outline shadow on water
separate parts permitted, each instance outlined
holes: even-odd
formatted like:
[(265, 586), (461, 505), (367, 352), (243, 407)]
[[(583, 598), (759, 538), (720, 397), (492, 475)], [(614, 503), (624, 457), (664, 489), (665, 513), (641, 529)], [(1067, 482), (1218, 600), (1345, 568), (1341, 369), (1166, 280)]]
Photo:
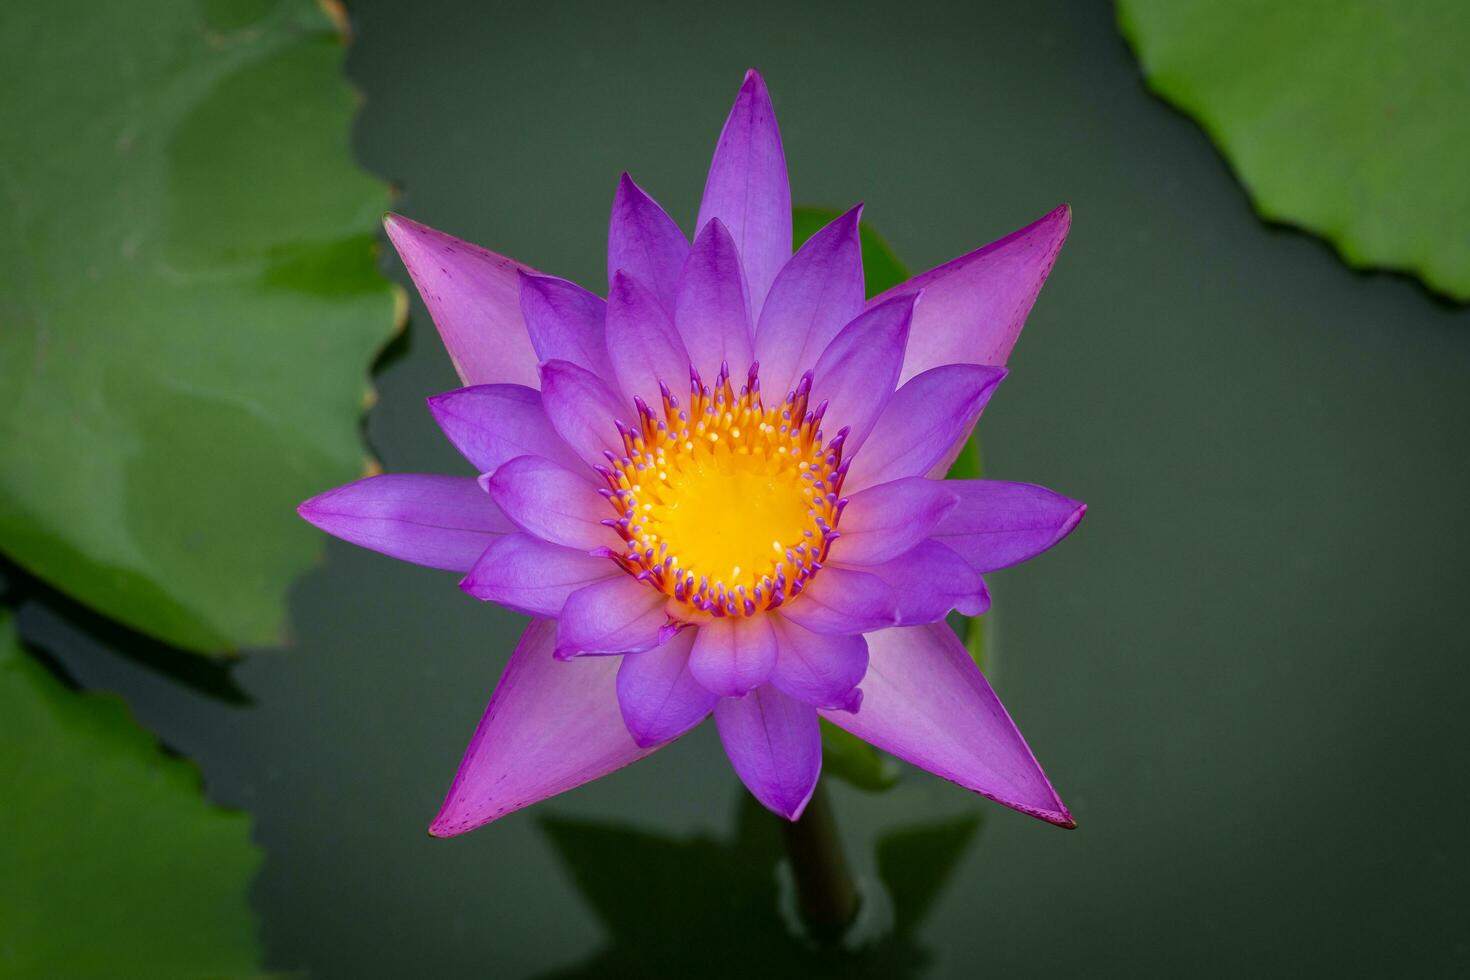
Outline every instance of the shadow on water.
[(932, 956), (919, 942), (918, 932), (966, 849), (976, 841), (983, 821), (979, 813), (900, 828), (879, 838), (874, 848), (878, 882), (862, 881), (863, 907), (849, 937), (839, 948), (820, 948), (802, 935), (795, 923), (795, 905), (779, 823), (747, 795), (742, 793), (732, 839), (719, 839), (705, 835), (677, 838), (625, 825), (582, 819), (542, 818), (539, 825), (588, 905), (608, 934), (606, 945), (580, 964), (543, 974), (543, 979), (669, 976), (920, 977), (927, 972)]
[(160, 675), (214, 701), (234, 707), (248, 707), (253, 700), (237, 683), (232, 672), (235, 659), (216, 659), (177, 648), (133, 630), (86, 607), (8, 562), (0, 564), (0, 592), (6, 604), (17, 609), (19, 631), (31, 648), (68, 686), (77, 686), (70, 670), (57, 661), (58, 648), (106, 650), (153, 674)]

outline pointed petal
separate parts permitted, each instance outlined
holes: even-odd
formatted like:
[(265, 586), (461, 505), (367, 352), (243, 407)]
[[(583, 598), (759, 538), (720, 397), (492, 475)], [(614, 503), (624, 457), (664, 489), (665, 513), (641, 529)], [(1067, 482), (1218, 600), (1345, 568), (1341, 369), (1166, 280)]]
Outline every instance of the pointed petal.
[(689, 251), (688, 240), (669, 215), (624, 172), (615, 195), (609, 229), (607, 272), (610, 292), (617, 273), (622, 271), (648, 285), (668, 315), (672, 316), (679, 282)]
[(831, 547), (831, 560), (842, 564), (863, 566), (880, 564), (906, 553), (925, 540), (941, 518), (956, 506), (959, 498), (948, 489), (946, 481), (933, 480), (922, 477), (908, 477), (868, 488), (852, 496), (842, 512), (840, 524), (841, 534)]
[(385, 474), (357, 481), (315, 496), (298, 507), (298, 512), (307, 522), (341, 539), (405, 561), (441, 569), (465, 572), (473, 566), (482, 552), (503, 535), (516, 529), (472, 478), (431, 475)]
[(864, 698), (857, 712), (822, 712), (829, 721), (885, 751), (1002, 804), (1062, 827), (1075, 825), (1012, 721), (952, 629), (940, 624), (888, 630), (868, 635), (870, 662), (863, 683)]
[(931, 369), (909, 380), (897, 390), (851, 465), (843, 487), (850, 492), (890, 480), (928, 474), (952, 448), (963, 444), (995, 389), (1006, 374), (1003, 368), (973, 364), (950, 364)]
[(770, 677), (778, 656), (777, 640), (768, 615), (758, 615), (744, 618), (725, 617), (699, 625), (690, 660), (690, 670), (696, 680), (708, 690), (721, 697), (740, 697), (762, 684)]
[(958, 495), (959, 503), (934, 529), (934, 536), (964, 557), (977, 572), (989, 572), (1025, 561), (1048, 549), (1070, 534), (1086, 513), (1086, 505), (1039, 486), (1021, 483), (985, 480), (952, 480), (945, 483)]
[(814, 791), (821, 767), (821, 742), (816, 710), (767, 684), (738, 699), (728, 698), (720, 700), (715, 707), (715, 716), (722, 743), (736, 773), (755, 797), (772, 812), (794, 821), (802, 814)]
[(522, 455), (541, 455), (591, 480), (594, 475), (556, 432), (543, 410), (540, 391), (520, 385), (499, 384), (466, 387), (430, 397), (428, 403), (433, 416), (447, 438), (480, 473), (492, 472), (505, 462)]
[(426, 305), (459, 376), (466, 385), (506, 382), (537, 387), (537, 358), (524, 324), (520, 306), (518, 274), (530, 267), (392, 213), (385, 220), (385, 228)]
[(722, 364), (727, 364), (736, 378), (748, 370), (753, 360), (753, 328), (748, 294), (736, 246), (722, 222), (716, 218), (709, 222), (697, 236), (684, 271), (676, 303), (675, 324), (687, 350), (691, 362), (706, 384), (712, 384)]
[(660, 381), (665, 382), (676, 396), (682, 397), (688, 390), (690, 358), (671, 318), (653, 292), (637, 279), (623, 273), (614, 274), (609, 299), (607, 321), (607, 343), (617, 382), (628, 402), (640, 395), (651, 407), (660, 405)]
[(519, 528), (545, 541), (586, 552), (601, 547), (620, 549), (623, 542), (602, 521), (612, 516), (612, 509), (590, 484), (557, 464), (542, 457), (528, 455), (515, 458), (499, 467), (488, 481), (488, 490), (495, 503)]
[(808, 581), (799, 595), (779, 607), (783, 616), (814, 632), (831, 635), (862, 633), (894, 625), (897, 621), (897, 599), (891, 587), (868, 572), (827, 565)]
[(908, 626), (940, 621), (953, 609), (969, 616), (982, 615), (989, 609), (990, 599), (982, 577), (969, 566), (962, 557), (939, 541), (931, 538), (908, 552), (883, 564), (866, 566), (862, 570), (878, 577), (890, 586), (895, 594), (897, 609), (897, 625)]
[(430, 833), (442, 838), (464, 833), (507, 814), (607, 774), (649, 754), (654, 749), (637, 746), (623, 723), (615, 690), (616, 661), (609, 658), (590, 658), (564, 664), (551, 656), (557, 628), (551, 620), (534, 620), (524, 633), (503, 674), (466, 751), (442, 808), (430, 827)]
[(565, 361), (549, 361), (541, 366), (542, 405), (552, 425), (564, 441), (589, 465), (605, 465), (604, 451), (623, 453), (615, 421), (631, 414), (633, 406), (622, 403), (602, 379), (586, 369)]
[(772, 615), (781, 651), (770, 682), (788, 695), (812, 706), (832, 709), (855, 710), (862, 696), (856, 689), (867, 669), (868, 657), (866, 641), (862, 635), (828, 636), (814, 633), (778, 615)]
[(637, 744), (644, 746), (655, 746), (676, 738), (697, 725), (712, 711), (718, 698), (695, 680), (689, 669), (690, 652), (695, 636), (695, 629), (686, 629), (662, 646), (622, 658), (617, 679), (617, 694), (624, 721)]
[(859, 229), (861, 204), (840, 216), (807, 240), (777, 275), (761, 312), (756, 332), (755, 355), (764, 389), (774, 397), (790, 392), (803, 372), (813, 367), (824, 349), (844, 326), (861, 313), (864, 305), (864, 284)]
[(509, 534), (500, 538), (487, 548), (460, 584), (462, 590), (483, 601), (493, 601), (519, 612), (535, 616), (555, 617), (561, 612), (569, 595), (578, 589), (624, 572), (606, 557), (594, 557), (583, 551), (552, 544), (527, 534)]
[(564, 360), (578, 365), (608, 380), (613, 378), (604, 340), (605, 302), (599, 297), (565, 279), (522, 272), (519, 279), (522, 314), (534, 349), (539, 361)]
[(782, 144), (769, 94), (761, 76), (752, 69), (746, 76), (716, 146), (696, 223), (697, 234), (711, 219), (719, 218), (729, 231), (739, 251), (749, 285), (752, 311), (759, 311), (774, 278), (791, 253), (792, 232), (790, 191)]
[(910, 295), (870, 309), (845, 326), (823, 352), (814, 369), (812, 404), (829, 403), (822, 428), (830, 434), (847, 427), (850, 432), (843, 451), (849, 455), (857, 452), (894, 394), (917, 295)]
[(869, 307), (922, 289), (925, 298), (915, 317), (901, 379), (905, 381), (935, 366), (952, 363), (1004, 365), (1064, 241), (1070, 225), (1070, 210), (1065, 204), (1038, 221), (999, 240), (899, 284), (870, 301)]
[(556, 656), (564, 659), (586, 654), (609, 654), (649, 650), (670, 638), (669, 621), (664, 609), (667, 596), (627, 575), (619, 575), (577, 590), (569, 596), (559, 618)]

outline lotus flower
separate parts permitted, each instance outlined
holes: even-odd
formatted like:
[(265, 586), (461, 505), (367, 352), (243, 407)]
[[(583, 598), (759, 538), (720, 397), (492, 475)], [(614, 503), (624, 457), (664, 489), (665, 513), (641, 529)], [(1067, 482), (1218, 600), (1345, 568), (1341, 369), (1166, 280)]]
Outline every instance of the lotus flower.
[(1065, 205), (1025, 228), (865, 301), (856, 206), (793, 251), (790, 194), (782, 144), (764, 80), (749, 72), (717, 143), (691, 243), (653, 199), (624, 174), (612, 202), (606, 298), (394, 214), (386, 229), (425, 301), (465, 387), (428, 399), (435, 420), (480, 476), (380, 475), (333, 490), (301, 505), (302, 516), (333, 535), (402, 560), (461, 573), (463, 591), (533, 617), (502, 675), (430, 833), (452, 836), (616, 770), (681, 736), (712, 714), (733, 769), (762, 805), (794, 821), (812, 796), (821, 769), (820, 717), (903, 759), (1012, 808), (1065, 827), (1073, 821), (1001, 704), (944, 619), (951, 610), (978, 616), (990, 605), (983, 574), (1029, 559), (1069, 534), (1086, 507), (1033, 484), (942, 478), (1005, 373), (1004, 364), (1069, 228)]

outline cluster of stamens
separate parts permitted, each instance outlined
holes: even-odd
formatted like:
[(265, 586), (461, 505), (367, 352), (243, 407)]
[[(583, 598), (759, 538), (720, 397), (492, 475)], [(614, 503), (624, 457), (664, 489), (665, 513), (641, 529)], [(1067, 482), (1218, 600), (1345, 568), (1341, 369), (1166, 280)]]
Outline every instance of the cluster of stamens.
[(617, 515), (604, 522), (622, 537), (627, 550), (611, 556), (629, 573), (689, 607), (714, 616), (748, 616), (777, 607), (797, 596), (826, 560), (845, 501), (838, 496), (847, 467), (841, 460), (845, 428), (824, 446), (821, 424), (827, 403), (808, 409), (812, 380), (809, 372), (777, 406), (764, 408), (755, 364), (737, 394), (725, 364), (713, 384), (707, 387), (693, 368), (687, 407), (661, 382), (662, 414), (636, 397), (637, 425), (617, 423), (624, 454), (606, 453), (609, 466), (597, 468), (609, 485), (602, 491)]

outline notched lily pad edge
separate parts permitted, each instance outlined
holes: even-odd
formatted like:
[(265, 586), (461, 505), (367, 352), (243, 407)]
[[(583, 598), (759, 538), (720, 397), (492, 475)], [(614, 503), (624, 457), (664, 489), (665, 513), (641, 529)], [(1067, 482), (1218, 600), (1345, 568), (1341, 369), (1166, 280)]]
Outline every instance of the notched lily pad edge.
[(1199, 127), (1220, 156), (1230, 175), (1242, 188), (1255, 216), (1266, 224), (1306, 235), (1324, 243), (1345, 266), (1361, 275), (1386, 275), (1411, 279), (1437, 302), (1457, 308), (1470, 303), (1470, 287), (1461, 288), (1446, 282), (1426, 264), (1426, 260), (1398, 262), (1369, 258), (1349, 222), (1330, 228), (1317, 225), (1263, 195), (1259, 186), (1247, 177), (1237, 165), (1230, 141), (1216, 118), (1184, 89), (1174, 88), (1169, 77), (1150, 70), (1146, 63), (1139, 30), (1126, 3), (1116, 4), (1116, 24), (1138, 68), (1139, 75), (1147, 91)]

